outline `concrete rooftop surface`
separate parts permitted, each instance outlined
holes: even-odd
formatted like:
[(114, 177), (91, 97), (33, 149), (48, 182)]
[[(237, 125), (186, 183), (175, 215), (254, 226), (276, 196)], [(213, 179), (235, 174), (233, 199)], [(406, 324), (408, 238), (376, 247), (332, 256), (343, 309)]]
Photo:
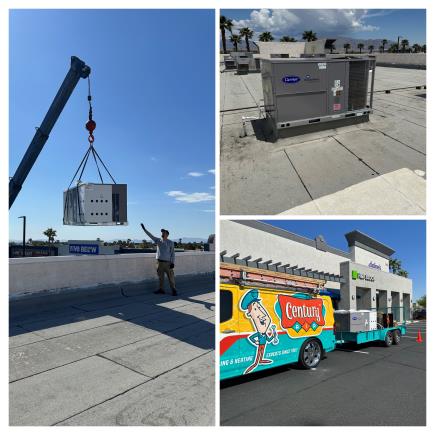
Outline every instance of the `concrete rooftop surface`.
[[(232, 71), (222, 71), (220, 75), (221, 109), (220, 115), (221, 135), (221, 215), (258, 214), (424, 214), (426, 209), (426, 89), (415, 89), (426, 84), (426, 70), (377, 67), (375, 74), (374, 112), (368, 122), (283, 138), (273, 143), (263, 137), (256, 120), (247, 120), (243, 130), (242, 117), (264, 116), (261, 73), (239, 75)], [(384, 90), (392, 90), (388, 95)]]
[(97, 292), (86, 290), (12, 300), (10, 304), (10, 425), (89, 425), (214, 425), (215, 404), (214, 385), (214, 276), (205, 274), (178, 278), (179, 297), (152, 294), (156, 286), (139, 284), (109, 287)]

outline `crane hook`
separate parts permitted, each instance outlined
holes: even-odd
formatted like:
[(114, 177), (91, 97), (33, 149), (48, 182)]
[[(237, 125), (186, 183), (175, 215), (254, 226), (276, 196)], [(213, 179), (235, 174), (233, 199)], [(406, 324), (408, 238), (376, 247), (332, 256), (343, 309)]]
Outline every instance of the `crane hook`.
[(93, 130), (94, 131), (96, 127), (96, 124), (94, 120), (90, 119), (86, 124), (85, 126), (89, 133), (88, 140), (91, 144), (94, 142)]

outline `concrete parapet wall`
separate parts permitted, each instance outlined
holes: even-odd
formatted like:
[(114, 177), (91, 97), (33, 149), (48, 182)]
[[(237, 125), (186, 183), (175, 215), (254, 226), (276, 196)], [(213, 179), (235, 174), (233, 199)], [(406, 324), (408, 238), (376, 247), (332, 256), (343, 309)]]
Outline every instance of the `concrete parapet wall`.
[[(375, 52), (369, 55), (376, 57), (376, 62), (380, 64), (403, 65), (407, 65), (426, 66), (426, 53), (379, 53)], [(351, 56), (366, 56), (370, 54), (364, 52), (360, 55), (359, 53), (349, 54), (347, 55)], [(327, 57), (336, 57), (337, 53), (333, 54), (327, 54)]]
[[(9, 297), (14, 297), (29, 293), (54, 290), (86, 288), (114, 284), (139, 282), (156, 278), (156, 263), (155, 254), (142, 253), (138, 254), (103, 255), (97, 256), (78, 256), (26, 258), (17, 258), (9, 259)], [(209, 273), (214, 272), (215, 260), (214, 252), (184, 252), (176, 255), (176, 261), (175, 270), (176, 276)]]
[(377, 53), (375, 54), (377, 62), (388, 63), (392, 63), (414, 65), (426, 65), (426, 53)]

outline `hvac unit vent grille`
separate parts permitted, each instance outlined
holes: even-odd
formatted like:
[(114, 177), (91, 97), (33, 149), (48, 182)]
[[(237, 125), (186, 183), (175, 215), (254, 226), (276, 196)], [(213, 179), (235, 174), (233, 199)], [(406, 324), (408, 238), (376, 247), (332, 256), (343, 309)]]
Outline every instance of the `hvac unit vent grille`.
[(350, 61), (349, 64), (349, 110), (356, 110), (365, 108), (367, 103), (368, 70), (368, 62), (364, 61)]

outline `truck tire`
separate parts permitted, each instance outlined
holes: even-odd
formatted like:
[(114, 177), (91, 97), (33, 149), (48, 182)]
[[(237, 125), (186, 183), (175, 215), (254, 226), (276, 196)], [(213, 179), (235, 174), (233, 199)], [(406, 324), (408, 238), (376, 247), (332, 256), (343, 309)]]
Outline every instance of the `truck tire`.
[(323, 351), (322, 346), (319, 340), (315, 339), (310, 339), (305, 342), (301, 347), (299, 354), (299, 364), (301, 368), (307, 369), (311, 369), (317, 367), (321, 360), (323, 355)]
[(392, 331), (388, 331), (385, 336), (384, 343), (384, 344), (386, 347), (390, 347), (392, 345), (393, 341), (393, 335)]
[(395, 345), (399, 345), (401, 341), (401, 331), (397, 329), (393, 333), (393, 344)]

